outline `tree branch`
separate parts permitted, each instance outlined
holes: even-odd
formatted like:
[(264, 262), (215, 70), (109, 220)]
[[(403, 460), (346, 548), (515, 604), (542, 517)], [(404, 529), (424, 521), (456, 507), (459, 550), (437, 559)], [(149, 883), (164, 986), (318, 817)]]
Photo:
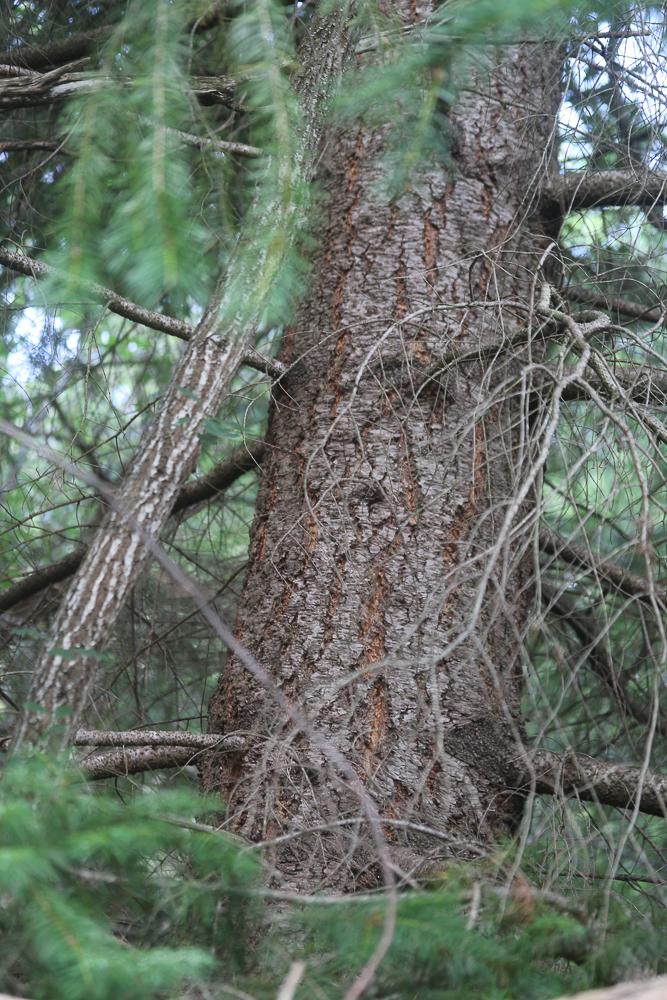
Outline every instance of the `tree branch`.
[(623, 809), (633, 808), (639, 793), (639, 811), (661, 817), (667, 816), (667, 776), (648, 772), (643, 778), (641, 769), (633, 766), (619, 765), (570, 752), (560, 753), (544, 750), (529, 750), (527, 767), (520, 776), (520, 784), (524, 787), (534, 782), (536, 792), (540, 794), (574, 796), (587, 801), (593, 801)]
[[(612, 395), (606, 385), (596, 375), (586, 380), (587, 384), (572, 381), (563, 389), (562, 398), (566, 401), (577, 401), (587, 399), (591, 396), (588, 386), (612, 402), (619, 402), (624, 398), (640, 404), (661, 407), (667, 406), (667, 378), (661, 378), (649, 368), (631, 370), (626, 372), (620, 366), (613, 369), (613, 374), (623, 394), (620, 398), (618, 393)], [(658, 428), (652, 427), (653, 432), (657, 433)]]
[(579, 607), (576, 595), (569, 592), (559, 592), (543, 584), (542, 594), (546, 609), (559, 617), (575, 634), (582, 645), (582, 650), (593, 671), (603, 682), (614, 698), (622, 714), (628, 714), (644, 725), (649, 725), (651, 718), (651, 707), (634, 696), (629, 688), (626, 672), (615, 670), (609, 647), (609, 641), (603, 622), (598, 621), (592, 609)]
[[(37, 70), (53, 67), (87, 56), (95, 46), (105, 41), (112, 33), (115, 25), (106, 25), (97, 29), (78, 33), (65, 38), (38, 44), (22, 44), (6, 50), (0, 54), (0, 64)], [(215, 26), (219, 22), (227, 0), (214, 0), (210, 7), (189, 26), (188, 31), (199, 34)]]
[(201, 750), (214, 748), (239, 750), (246, 746), (246, 740), (238, 734), (207, 734), (183, 731), (152, 730), (108, 731), (78, 729), (72, 741), (74, 746), (144, 747), (184, 747)]
[(663, 321), (667, 312), (667, 308), (651, 306), (614, 296), (607, 296), (595, 290), (581, 287), (570, 286), (563, 291), (568, 299), (587, 304), (607, 312), (617, 312), (636, 319), (653, 323), (658, 323)]
[(103, 41), (111, 34), (114, 26), (105, 26), (95, 30), (77, 33), (66, 38), (42, 44), (25, 44), (8, 49), (0, 54), (0, 64), (36, 70), (40, 70), (72, 62), (88, 55), (94, 46)]
[(615, 588), (645, 601), (650, 601), (652, 596), (661, 601), (667, 601), (667, 593), (661, 588), (652, 587), (650, 581), (606, 559), (596, 557), (584, 546), (567, 540), (545, 528), (540, 531), (539, 542), (542, 551), (575, 565), (580, 566), (595, 576), (603, 589), (609, 591)]
[[(80, 63), (71, 63), (43, 73), (26, 71), (17, 67), (14, 75), (8, 77), (7, 72), (0, 72), (5, 81), (0, 81), (0, 108), (12, 109), (44, 106), (70, 98), (100, 91), (111, 86), (130, 82), (119, 78), (112, 78), (78, 72)], [(223, 77), (192, 77), (190, 93), (203, 106), (222, 104), (237, 110), (242, 108), (235, 99), (237, 81)]]
[[(194, 333), (194, 326), (177, 319), (135, 304), (112, 290), (95, 283), (84, 283), (83, 287), (106, 306), (112, 313), (154, 330), (168, 334), (184, 341), (190, 341)], [(35, 279), (58, 275), (57, 270), (50, 265), (23, 254), (17, 254), (0, 246), (0, 264), (9, 269)], [(243, 354), (242, 363), (275, 379), (281, 378), (285, 371), (284, 366), (272, 359), (266, 358), (254, 350), (248, 350)]]
[[(205, 475), (185, 485), (179, 493), (172, 509), (172, 515), (194, 505), (211, 499), (228, 488), (244, 474), (257, 469), (261, 463), (265, 452), (265, 444), (261, 441), (256, 441), (238, 449), (231, 457), (221, 462)], [(23, 601), (34, 596), (53, 584), (61, 582), (74, 574), (79, 567), (85, 554), (85, 548), (69, 554), (59, 561), (39, 569), (19, 580), (0, 594), (0, 613), (8, 611)]]
[(203, 750), (181, 746), (143, 746), (130, 749), (117, 749), (94, 754), (79, 762), (84, 774), (92, 780), (97, 780), (140, 773), (160, 769), (182, 767), (195, 762)]
[(667, 201), (667, 175), (661, 172), (620, 170), (602, 170), (598, 171), (575, 171), (554, 177), (544, 191), (544, 199), (554, 207), (566, 212), (596, 207), (634, 205), (649, 208)]

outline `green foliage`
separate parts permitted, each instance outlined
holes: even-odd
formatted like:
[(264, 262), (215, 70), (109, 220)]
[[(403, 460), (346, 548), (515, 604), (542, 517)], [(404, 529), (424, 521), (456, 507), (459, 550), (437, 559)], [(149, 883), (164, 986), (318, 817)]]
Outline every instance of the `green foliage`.
[(187, 296), (202, 298), (206, 284), (206, 269), (202, 257), (206, 234), (193, 202), (188, 150), (177, 132), (190, 122), (184, 29), (187, 7), (155, 0), (132, 5), (103, 49), (101, 69), (91, 77), (91, 91), (69, 108), (64, 121), (68, 149), (76, 156), (73, 165), (65, 174), (61, 188), (62, 213), (54, 234), (55, 246), (49, 257), (63, 273), (66, 288), (57, 279), (51, 293), (56, 299), (68, 296), (82, 280), (102, 281), (150, 306), (167, 292), (178, 301)]
[[(665, 917), (654, 923), (641, 918), (629, 929), (625, 909), (616, 906), (604, 931), (595, 921), (595, 899), (591, 899), (586, 910), (573, 896), (555, 903), (543, 899), (537, 891), (508, 896), (482, 876), (476, 884), (471, 868), (451, 871), (430, 890), (399, 895), (396, 930), (391, 947), (368, 996), (406, 1000), (467, 1000), (472, 996), (490, 1000), (542, 1000), (568, 992), (617, 981), (647, 968), (660, 968)], [(312, 967), (299, 996), (340, 997), (343, 985), (369, 959), (379, 940), (386, 903), (379, 901), (310, 907), (301, 918), (308, 930)]]
[[(324, 898), (263, 913), (263, 942), (258, 948), (257, 867), (252, 855), (237, 842), (200, 821), (218, 803), (184, 790), (151, 788), (118, 796), (112, 788), (93, 788), (63, 759), (36, 755), (10, 760), (0, 783), (0, 989), (42, 1000), (133, 1000), (183, 996), (189, 985), (205, 985), (210, 997), (228, 996), (226, 984), (260, 998), (273, 998), (292, 961), (305, 960), (305, 975), (297, 997), (339, 998), (378, 944), (386, 902), (382, 896), (346, 902)], [(659, 969), (666, 922), (660, 911), (637, 914), (630, 927), (623, 898), (614, 903), (604, 926), (596, 916), (605, 908), (604, 894), (565, 898), (544, 896), (521, 875), (517, 891), (508, 893), (496, 873), (471, 865), (444, 869), (426, 890), (399, 894), (396, 933), (368, 996), (413, 1000), (513, 1000), (545, 1000), (566, 991), (607, 983), (649, 968)]]
[(132, 795), (125, 803), (110, 790), (95, 791), (62, 760), (40, 756), (10, 761), (0, 783), (0, 988), (46, 1000), (109, 1000), (119, 996), (141, 1000), (164, 995), (187, 982), (207, 976), (217, 961), (232, 969), (242, 957), (251, 911), (243, 891), (252, 887), (257, 866), (223, 834), (198, 828), (187, 820), (211, 810), (213, 803), (191, 792), (171, 790)]
[(493, 65), (495, 46), (531, 39), (567, 37), (573, 15), (588, 19), (588, 30), (614, 8), (614, 2), (595, 6), (568, 0), (512, 0), (502, 3), (491, 0), (459, 0), (438, 6), (424, 24), (407, 32), (399, 19), (380, 17), (373, 3), (362, 4), (358, 17), (360, 28), (367, 33), (359, 47), (365, 58), (362, 70), (353, 68), (336, 100), (335, 113), (344, 124), (361, 121), (378, 127), (391, 122), (383, 171), (382, 192), (395, 198), (419, 181), (419, 174), (434, 162), (449, 163), (457, 135), (448, 115), (458, 93), (468, 86), (483, 87), (484, 67)]
[(307, 150), (303, 110), (291, 76), (298, 66), (293, 36), (282, 5), (275, 0), (257, 0), (252, 4), (236, 3), (237, 15), (232, 21), (228, 36), (227, 55), (231, 72), (244, 80), (244, 96), (249, 112), (248, 137), (251, 144), (261, 149), (262, 155), (251, 161), (244, 179), (246, 210), (238, 244), (233, 250), (225, 290), (222, 312), (227, 321), (237, 323), (258, 322), (263, 329), (290, 320), (294, 303), (304, 284), (305, 263), (301, 251), (310, 198), (308, 180), (304, 171), (312, 151)]

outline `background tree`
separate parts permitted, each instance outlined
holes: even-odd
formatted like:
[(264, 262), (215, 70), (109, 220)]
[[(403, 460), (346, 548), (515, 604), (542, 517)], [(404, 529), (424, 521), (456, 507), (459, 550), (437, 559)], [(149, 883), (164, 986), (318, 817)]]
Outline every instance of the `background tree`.
[[(14, 5), (2, 65), (4, 187), (7, 390), (3, 397), (7, 588), (1, 596), (8, 705), (22, 709), (15, 742), (118, 746), (87, 761), (91, 775), (139, 772), (198, 762), (205, 790), (223, 795), (230, 829), (262, 844), (278, 888), (353, 890), (436, 877), (446, 861), (488, 858), (486, 879), (532, 898), (526, 868), (542, 892), (602, 882), (605, 921), (616, 889), (642, 884), (641, 910), (650, 925), (663, 890), (665, 795), (662, 690), (667, 644), (664, 632), (663, 232), (663, 9), (624, 3), (594, 11), (554, 4), (330, 5), (156, 3), (135, 6)], [(260, 465), (261, 485), (246, 568), (247, 537)], [(238, 607), (235, 640), (225, 629)], [(364, 989), (380, 950), (356, 986)]]

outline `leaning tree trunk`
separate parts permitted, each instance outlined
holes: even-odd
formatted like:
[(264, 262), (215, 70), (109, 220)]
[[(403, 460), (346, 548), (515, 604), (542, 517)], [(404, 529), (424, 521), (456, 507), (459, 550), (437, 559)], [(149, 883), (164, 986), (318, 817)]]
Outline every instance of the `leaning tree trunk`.
[[(357, 129), (331, 135), (324, 145), (319, 179), (327, 197), (309, 300), (284, 339), (281, 358), (292, 368), (272, 403), (264, 474), (252, 534), (250, 563), (236, 633), (318, 731), (346, 756), (375, 800), (398, 864), (411, 872), (443, 849), (442, 838), (456, 843), (486, 842), (515, 827), (522, 805), (508, 778), (520, 735), (521, 638), (531, 604), (529, 549), (520, 506), (502, 547), (498, 536), (530, 458), (522, 433), (526, 402), (517, 386), (498, 388), (515, 370), (507, 352), (454, 364), (451, 357), (504, 341), (526, 320), (511, 304), (527, 307), (547, 241), (548, 221), (540, 217), (539, 184), (547, 179), (558, 79), (556, 60), (536, 45), (506, 49), (460, 98), (453, 114), (452, 163), (414, 178), (410, 192), (392, 205), (378, 192), (386, 130)], [(279, 712), (269, 696), (233, 657), (210, 704), (210, 731), (250, 731), (248, 752), (210, 756), (203, 770), (204, 787), (223, 793), (230, 826), (262, 841), (302, 831), (276, 846), (274, 861), (295, 885), (344, 889), (372, 884), (378, 871), (357, 798), (303, 733)], [(442, 833), (440, 842), (413, 828), (416, 823)]]

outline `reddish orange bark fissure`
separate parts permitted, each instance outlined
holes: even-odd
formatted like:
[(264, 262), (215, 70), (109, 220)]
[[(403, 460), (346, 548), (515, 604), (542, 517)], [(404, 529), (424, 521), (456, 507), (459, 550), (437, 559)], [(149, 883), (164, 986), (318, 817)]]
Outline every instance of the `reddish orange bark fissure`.
[[(501, 341), (514, 319), (501, 305), (506, 300), (527, 302), (546, 238), (535, 198), (551, 131), (556, 69), (533, 47), (506, 51), (475, 91), (464, 92), (452, 117), (457, 139), (455, 162), (414, 179), (412, 190), (391, 206), (378, 197), (384, 131), (338, 134), (324, 145), (320, 180), (328, 196), (311, 292), (289, 336), (283, 359), (293, 364), (284, 391), (274, 399), (268, 433), (269, 447), (253, 530), (249, 570), (238, 623), (243, 640), (291, 699), (361, 775), (382, 816), (434, 827), (457, 841), (487, 841), (515, 825), (522, 803), (509, 789), (504, 761), (515, 752), (519, 718), (520, 639), (531, 597), (524, 538), (507, 539), (484, 587), (482, 574), (523, 468), (517, 433), (521, 402), (511, 390), (493, 397), (494, 388), (513, 370), (507, 358), (498, 357), (490, 373), (481, 362), (437, 366), (451, 344), (465, 351)], [(235, 759), (211, 755), (203, 770), (204, 785), (227, 800), (229, 824), (256, 839), (296, 830), (304, 834), (277, 848), (275, 861), (299, 886), (349, 888), (374, 881), (372, 849), (361, 827), (334, 827), (330, 834), (307, 835), (308, 828), (359, 816), (359, 803), (326, 762), (273, 706), (270, 698), (232, 657), (209, 707), (211, 731), (242, 729), (253, 733), (248, 753)], [(413, 831), (393, 829), (391, 838), (398, 865), (413, 871), (434, 858), (434, 842)], [(525, 114), (541, 97), (545, 116)]]

